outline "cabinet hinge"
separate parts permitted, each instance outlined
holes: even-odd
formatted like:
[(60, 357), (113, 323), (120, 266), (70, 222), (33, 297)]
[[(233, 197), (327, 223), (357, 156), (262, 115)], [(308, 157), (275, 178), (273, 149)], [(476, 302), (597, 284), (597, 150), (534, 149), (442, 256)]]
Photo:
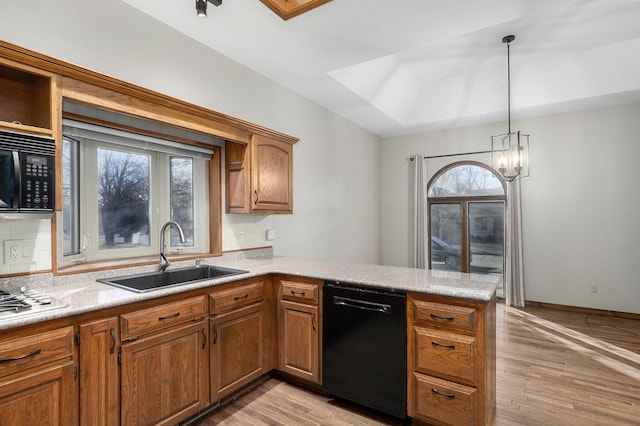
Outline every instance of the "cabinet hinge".
[(117, 356), (117, 364), (120, 365), (121, 365), (121, 360), (122, 360), (121, 356), (121, 352), (119, 352)]
[(78, 370), (77, 366), (74, 366), (74, 380), (77, 380), (78, 378)]
[(75, 335), (75, 343), (78, 347), (80, 344), (80, 332), (76, 332)]

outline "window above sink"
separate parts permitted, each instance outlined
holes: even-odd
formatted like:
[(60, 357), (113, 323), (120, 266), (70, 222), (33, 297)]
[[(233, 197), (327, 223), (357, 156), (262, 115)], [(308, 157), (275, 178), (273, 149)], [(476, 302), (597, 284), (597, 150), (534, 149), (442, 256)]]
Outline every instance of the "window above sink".
[(169, 219), (181, 223), (188, 241), (182, 245), (173, 229), (164, 250), (169, 254), (196, 254), (209, 252), (209, 213), (208, 164), (213, 152), (201, 142), (197, 146), (79, 121), (76, 114), (71, 114), (75, 120), (65, 119), (63, 130), (63, 160), (62, 165), (63, 195), (62, 218), (58, 227), (58, 265), (62, 267), (96, 261), (137, 258), (158, 254), (157, 228)]

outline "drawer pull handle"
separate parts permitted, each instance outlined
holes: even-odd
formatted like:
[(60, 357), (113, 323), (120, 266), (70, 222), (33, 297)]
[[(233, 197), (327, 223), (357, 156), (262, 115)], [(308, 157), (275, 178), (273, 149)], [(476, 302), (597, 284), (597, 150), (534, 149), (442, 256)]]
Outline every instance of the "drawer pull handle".
[(297, 291), (291, 290), (291, 294), (294, 296), (296, 295), (305, 296), (305, 292), (303, 291)]
[(431, 341), (432, 345), (449, 349), (455, 349), (455, 345), (446, 345), (438, 343), (439, 342)]
[(444, 320), (451, 321), (455, 320), (455, 317), (443, 317), (432, 313), (430, 314), (431, 318), (440, 320)]
[(433, 394), (434, 393), (441, 396), (448, 398), (452, 398), (451, 399), (455, 398), (455, 394), (447, 394), (439, 392), (437, 389), (433, 388), (431, 389)]
[(204, 328), (202, 328), (201, 331), (203, 336), (203, 340), (202, 349), (205, 349), (206, 347), (207, 337), (206, 333), (206, 329)]
[(110, 333), (112, 341), (112, 343), (110, 349), (110, 354), (114, 354), (115, 350), (116, 341), (115, 328), (110, 328)]
[(37, 349), (37, 350), (23, 356), (21, 356), (13, 358), (0, 359), (0, 364), (8, 363), (9, 362), (22, 360), (39, 354), (43, 351), (41, 349)]
[(180, 312), (177, 312), (177, 313), (170, 315), (157, 318), (159, 319), (157, 320), (161, 321), (169, 319), (178, 317), (180, 314)]
[(249, 294), (247, 293), (242, 296), (236, 296), (232, 299), (235, 301), (242, 300), (248, 298)]

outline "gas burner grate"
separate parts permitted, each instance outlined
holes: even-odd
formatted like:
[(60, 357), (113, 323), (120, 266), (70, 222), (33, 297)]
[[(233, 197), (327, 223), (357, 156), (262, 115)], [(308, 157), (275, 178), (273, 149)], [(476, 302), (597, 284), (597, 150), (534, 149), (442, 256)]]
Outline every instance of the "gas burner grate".
[(46, 294), (36, 290), (27, 290), (23, 288), (21, 293), (13, 294), (5, 290), (0, 290), (0, 321), (16, 319), (24, 315), (30, 315), (39, 313), (68, 306), (68, 305)]

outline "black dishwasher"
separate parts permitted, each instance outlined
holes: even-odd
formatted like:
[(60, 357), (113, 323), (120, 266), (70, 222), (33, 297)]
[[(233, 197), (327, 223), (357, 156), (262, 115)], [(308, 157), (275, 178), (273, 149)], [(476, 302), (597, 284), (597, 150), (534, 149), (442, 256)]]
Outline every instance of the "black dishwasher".
[(323, 314), (322, 387), (325, 392), (336, 397), (351, 401), (402, 419), (406, 418), (406, 356), (407, 345), (406, 332), (406, 297), (404, 293), (359, 287), (332, 282), (326, 282), (323, 288)]

